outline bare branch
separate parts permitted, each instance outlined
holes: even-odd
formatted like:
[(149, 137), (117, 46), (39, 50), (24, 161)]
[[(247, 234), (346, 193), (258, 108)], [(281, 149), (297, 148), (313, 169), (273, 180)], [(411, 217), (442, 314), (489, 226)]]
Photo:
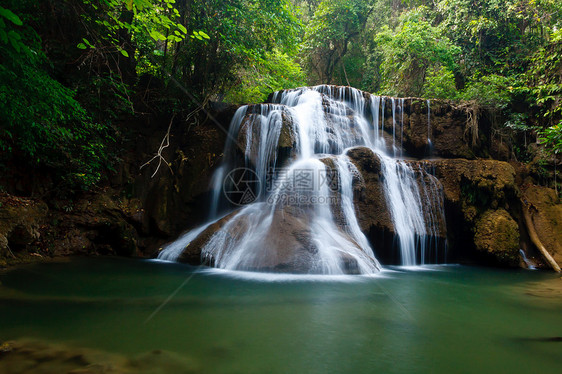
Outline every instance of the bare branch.
[(169, 164), (162, 154), (163, 150), (170, 146), (170, 132), (173, 121), (175, 117), (175, 113), (171, 119), (166, 133), (161, 143), (156, 155), (140, 167), (140, 169), (151, 164), (155, 159), (158, 159), (158, 164), (155, 171), (151, 176), (152, 179), (156, 175), (159, 170), (163, 161), (167, 165), (173, 175), (173, 171)]

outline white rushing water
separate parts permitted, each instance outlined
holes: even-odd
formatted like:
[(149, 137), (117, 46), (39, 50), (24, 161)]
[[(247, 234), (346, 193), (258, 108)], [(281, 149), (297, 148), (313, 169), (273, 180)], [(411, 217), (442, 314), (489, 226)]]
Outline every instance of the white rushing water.
[[(426, 172), (420, 168), (415, 170), (401, 159), (404, 134), (404, 99), (390, 98), (392, 113), (392, 128), (385, 128), (385, 109), (387, 98), (366, 94), (353, 88), (322, 85), (277, 92), (272, 96), (273, 103), (241, 107), (233, 118), (225, 147), (223, 163), (217, 170), (212, 180), (211, 222), (216, 221), (219, 213), (228, 213), (223, 196), (224, 179), (229, 172), (242, 166), (251, 169), (259, 183), (259, 199), (239, 209), (208, 241), (202, 249), (202, 258), (218, 268), (236, 270), (266, 270), (283, 271), (282, 264), (301, 272), (332, 274), (356, 273), (365, 274), (377, 272), (380, 267), (367, 238), (360, 229), (354, 205), (353, 180), (362, 176), (346, 154), (350, 147), (367, 146), (380, 158), (385, 196), (396, 236), (395, 245), (402, 265), (425, 264), (429, 252), (435, 252), (436, 243), (430, 239), (439, 236), (438, 223), (443, 219), (442, 192), (434, 178), (425, 178)], [(174, 260), (179, 256), (182, 249), (206, 228), (208, 224), (187, 233), (162, 251), (159, 259)], [(294, 140), (294, 147), (289, 147), (289, 154), (280, 155), (281, 137)], [(294, 176), (308, 174), (309, 185), (303, 185), (303, 180)], [(240, 165), (237, 148), (243, 150), (244, 165)], [(327, 181), (337, 179), (336, 188)], [(436, 202), (442, 208), (434, 209)]]

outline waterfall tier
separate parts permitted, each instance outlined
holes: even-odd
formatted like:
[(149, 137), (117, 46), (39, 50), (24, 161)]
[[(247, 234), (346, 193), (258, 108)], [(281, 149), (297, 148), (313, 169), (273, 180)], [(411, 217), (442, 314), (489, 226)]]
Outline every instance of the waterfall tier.
[[(380, 270), (378, 257), (389, 263), (412, 265), (442, 261), (446, 246), (442, 186), (429, 172), (404, 160), (404, 112), (406, 100), (371, 95), (352, 88), (321, 85), (277, 92), (270, 97), (271, 103), (245, 106), (238, 109), (231, 123), (222, 164), (214, 174), (210, 222), (186, 234), (163, 250), (158, 258), (188, 262), (203, 262), (222, 269), (333, 274), (353, 273), (366, 274)], [(391, 116), (387, 116), (385, 108), (391, 108)]]

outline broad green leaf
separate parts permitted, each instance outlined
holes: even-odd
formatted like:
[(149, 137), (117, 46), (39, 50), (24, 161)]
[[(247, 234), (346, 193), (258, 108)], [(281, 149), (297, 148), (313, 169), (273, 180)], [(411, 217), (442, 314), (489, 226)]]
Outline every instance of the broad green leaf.
[(24, 24), (18, 16), (8, 9), (1, 7), (0, 8), (0, 15), (7, 19), (13, 23), (18, 26), (22, 26)]
[(121, 49), (120, 51), (123, 56), (128, 58), (129, 56), (129, 55), (125, 50)]
[(166, 37), (162, 34), (159, 32), (155, 30), (151, 30), (150, 33), (150, 35), (153, 39), (158, 40), (166, 40)]
[(206, 39), (210, 39), (210, 38), (205, 32), (201, 31), (199, 31), (199, 35)]
[(85, 49), (88, 47), (83, 43), (79, 43), (77, 46), (77, 48), (81, 49)]

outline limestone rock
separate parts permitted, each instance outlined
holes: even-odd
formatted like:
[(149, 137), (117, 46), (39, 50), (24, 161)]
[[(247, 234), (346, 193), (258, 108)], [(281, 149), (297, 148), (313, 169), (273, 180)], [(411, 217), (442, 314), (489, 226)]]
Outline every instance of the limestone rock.
[(40, 201), (6, 195), (0, 196), (0, 258), (6, 257), (11, 251), (14, 252), (24, 248), (40, 238), (40, 226), (44, 221), (47, 215), (48, 209), (46, 204)]
[(475, 227), (474, 241), (477, 250), (487, 255), (499, 264), (509, 266), (517, 266), (519, 262), (519, 234), (518, 225), (505, 209), (498, 209), (496, 210), (487, 210), (478, 220)]
[[(381, 161), (378, 155), (368, 148), (362, 147), (357, 147), (349, 150), (347, 154), (359, 171), (361, 178), (354, 179), (354, 202), (358, 221), (362, 231), (370, 241), (377, 258), (384, 263), (397, 263), (398, 255), (396, 249), (396, 233), (391, 214), (386, 198), (384, 181), (381, 169)], [(414, 168), (418, 189), (422, 195), (424, 221), (427, 225), (426, 232), (431, 234), (432, 243), (438, 243), (441, 248), (446, 242), (447, 229), (442, 210), (440, 197), (442, 188), (441, 183), (433, 176), (425, 171), (422, 167)]]
[(387, 205), (384, 189), (381, 168), (381, 162), (379, 158), (371, 149), (364, 147), (358, 147), (349, 150), (347, 154), (350, 158), (361, 174), (362, 178), (354, 181), (354, 201), (358, 222), (363, 232), (370, 240), (374, 248), (377, 258), (381, 259), (384, 258), (382, 248), (391, 248), (395, 233), (391, 215)]
[(443, 160), (436, 160), (420, 161), (419, 164), (428, 169), (433, 169), (436, 177), (440, 180), (443, 185), (446, 199), (453, 203), (459, 203), (464, 199), (468, 205), (483, 207), (488, 206), (495, 208), (503, 205), (518, 195), (518, 191), (515, 181), (515, 170), (511, 165), (502, 161), (486, 160), (445, 159)]
[[(492, 256), (482, 256), (483, 215), (490, 211), (499, 210), (508, 214), (509, 218), (503, 221), (515, 223), (518, 218), (519, 192), (515, 179), (515, 169), (509, 164), (503, 161), (491, 160), (441, 159), (437, 160), (411, 161), (410, 163), (433, 172), (442, 184), (444, 189), (444, 201), (449, 247), (456, 249), (451, 253), (453, 261), (479, 261), (491, 263), (496, 265), (511, 266), (518, 257), (519, 243), (514, 254), (510, 251), (505, 259), (499, 259)], [(481, 244), (476, 244), (476, 232), (480, 229), (479, 239)], [(519, 229), (516, 223), (515, 228), (517, 235), (512, 236), (519, 238)]]
[[(248, 107), (246, 116), (243, 118), (238, 135), (237, 140), (238, 148), (240, 153), (255, 166), (258, 165), (258, 161), (260, 152), (259, 146), (260, 142), (254, 141), (264, 135), (261, 131), (271, 131), (274, 129), (278, 129), (278, 134), (274, 134), (277, 139), (277, 144), (273, 145), (268, 151), (267, 159), (277, 161), (277, 165), (282, 165), (287, 159), (295, 156), (297, 142), (295, 135), (294, 123), (287, 109), (281, 110), (281, 116), (273, 116), (267, 120), (278, 123), (261, 123), (266, 120), (267, 111), (264, 112), (262, 107), (258, 105)], [(280, 107), (277, 105), (271, 105), (275, 107)], [(246, 148), (250, 145), (249, 149)]]
[[(261, 233), (267, 240), (267, 247), (256, 247), (249, 252), (259, 251), (259, 255), (249, 258), (244, 270), (275, 272), (310, 273), (323, 272), (318, 267), (316, 254), (318, 250), (312, 236), (309, 219), (310, 215), (306, 213), (306, 208), (287, 205), (274, 211), (271, 224), (265, 232)], [(213, 266), (217, 259), (213, 258), (207, 258), (201, 259), (201, 254), (204, 247), (214, 235), (225, 237), (235, 241), (248, 231), (255, 229), (246, 215), (236, 211), (210, 226), (204, 231), (186, 247), (177, 261), (198, 264), (202, 261)], [(357, 265), (355, 260), (349, 256), (343, 255), (340, 259), (342, 267), (349, 273), (357, 272)], [(338, 231), (338, 235), (348, 236), (344, 231)], [(353, 243), (353, 238), (347, 237), (348, 242)], [(268, 209), (264, 202), (261, 209)], [(226, 247), (224, 251), (228, 252), (231, 248)], [(249, 243), (250, 246), (255, 243)]]

